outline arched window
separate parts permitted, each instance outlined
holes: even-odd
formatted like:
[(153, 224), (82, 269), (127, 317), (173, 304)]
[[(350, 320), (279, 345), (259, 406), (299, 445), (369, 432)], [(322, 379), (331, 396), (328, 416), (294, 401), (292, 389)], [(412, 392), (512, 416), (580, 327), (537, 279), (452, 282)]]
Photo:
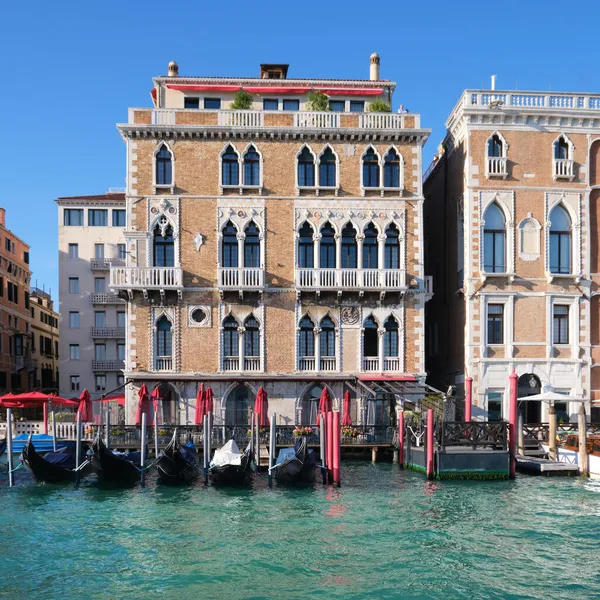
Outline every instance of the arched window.
[(485, 226), (484, 233), (484, 271), (488, 273), (506, 273), (505, 248), (506, 233), (505, 228), (505, 221), (503, 213), (499, 206), (494, 201), (487, 209), (484, 215)]
[(314, 324), (310, 318), (306, 315), (301, 320), (299, 324), (299, 357), (301, 362), (300, 367), (302, 369), (306, 369), (307, 365), (303, 364), (304, 359), (310, 358), (314, 358)]
[(322, 227), (320, 231), (321, 235), (320, 250), (320, 268), (336, 268), (336, 248), (335, 233), (331, 224), (327, 221)]
[(226, 406), (226, 425), (230, 426), (241, 425), (247, 425), (249, 421), (249, 414), (248, 410), (250, 401), (250, 394), (248, 389), (242, 385), (238, 385), (229, 395)]
[(387, 153), (384, 159), (384, 187), (389, 188), (400, 188), (400, 157), (394, 148), (391, 148)]
[(237, 154), (232, 146), (228, 145), (222, 155), (222, 185), (227, 186), (235, 186), (239, 185), (239, 159)]
[(379, 160), (375, 151), (372, 147), (369, 147), (363, 156), (363, 188), (375, 188), (380, 186), (379, 167)]
[(488, 153), (488, 157), (503, 157), (504, 155), (503, 149), (503, 145), (502, 141), (498, 135), (499, 134), (494, 134), (488, 141), (488, 148), (487, 146)]
[(321, 357), (335, 357), (336, 354), (335, 349), (335, 325), (328, 315), (321, 320), (320, 326), (321, 330), (320, 337), (320, 353)]
[(570, 147), (566, 139), (562, 135), (559, 139), (555, 141), (554, 145), (554, 149), (555, 159), (560, 160), (566, 160), (570, 158)]
[(298, 187), (311, 187), (315, 186), (315, 161), (314, 156), (308, 148), (304, 147), (298, 158)]
[(373, 316), (369, 316), (364, 322), (363, 341), (363, 352), (365, 357), (378, 357), (378, 325)]
[(303, 395), (301, 406), (301, 425), (310, 425), (314, 426), (317, 417), (320, 398), (323, 387), (318, 385), (314, 385)]
[(258, 228), (254, 222), (250, 222), (245, 231), (244, 252), (244, 267), (249, 267), (258, 268), (260, 265), (260, 241)]
[(384, 269), (400, 269), (400, 257), (399, 252), (400, 248), (399, 239), (399, 230), (395, 224), (392, 223), (387, 227), (385, 232), (386, 236), (384, 254)]
[(243, 158), (244, 185), (252, 187), (260, 187), (260, 157), (254, 145), (250, 145), (246, 151)]
[(331, 148), (327, 147), (321, 155), (319, 162), (319, 187), (336, 187), (337, 184), (336, 179), (336, 158)]
[(156, 185), (172, 185), (172, 156), (169, 150), (165, 144), (162, 144), (156, 155)]
[(562, 205), (559, 204), (552, 209), (550, 216), (550, 258), (549, 262), (550, 266), (550, 272), (558, 274), (568, 274), (572, 272), (571, 249), (571, 220), (567, 211)]
[(157, 322), (157, 359), (171, 358), (172, 354), (172, 329), (170, 321), (163, 314)]
[(301, 268), (314, 268), (314, 241), (313, 239), (314, 231), (311, 225), (307, 222), (305, 222), (299, 232), (298, 259), (298, 266)]
[(260, 338), (259, 323), (252, 314), (246, 320), (244, 324), (245, 329), (244, 336), (244, 351), (245, 357), (251, 357), (255, 358), (260, 356)]
[(239, 256), (238, 251), (238, 247), (237, 230), (231, 221), (228, 221), (223, 230), (222, 243), (222, 266), (225, 267), (234, 268), (238, 267), (238, 260)]
[(156, 225), (153, 235), (153, 263), (155, 267), (174, 267), (174, 245), (173, 230), (170, 224), (165, 227), (165, 222)]
[(399, 327), (397, 320), (391, 315), (384, 323), (384, 327), (385, 331), (384, 336), (384, 357), (398, 357), (398, 341), (399, 337), (398, 333)]
[(363, 253), (363, 268), (374, 269), (378, 268), (378, 233), (373, 223), (369, 223), (364, 230)]
[(233, 316), (229, 315), (223, 322), (223, 355), (225, 359), (232, 358), (239, 358), (239, 341), (238, 324)]
[(341, 250), (342, 254), (341, 259), (341, 264), (342, 268), (357, 268), (357, 252), (356, 231), (351, 223), (349, 223), (342, 229), (342, 237)]

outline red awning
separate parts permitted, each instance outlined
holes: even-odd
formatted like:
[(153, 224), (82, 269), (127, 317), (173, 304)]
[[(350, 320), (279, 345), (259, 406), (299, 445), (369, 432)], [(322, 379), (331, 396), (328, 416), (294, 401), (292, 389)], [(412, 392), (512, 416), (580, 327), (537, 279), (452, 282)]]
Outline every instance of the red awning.
[(200, 91), (223, 92), (235, 92), (240, 90), (242, 86), (220, 85), (205, 85), (183, 84), (173, 85), (175, 84), (169, 84), (165, 86), (169, 89), (180, 91)]
[(412, 375), (408, 374), (390, 375), (376, 374), (368, 375), (362, 375), (358, 377), (358, 381), (388, 381), (413, 382), (417, 381), (416, 377)]
[[(196, 91), (219, 92), (236, 92), (242, 89), (252, 94), (284, 94), (299, 95), (309, 92), (313, 88), (309, 86), (292, 87), (286, 86), (252, 86), (248, 87), (235, 85), (206, 85), (184, 84), (167, 84), (166, 88), (181, 91)], [(329, 95), (347, 95), (370, 96), (377, 96), (383, 94), (383, 88), (324, 88), (316, 87), (315, 89)]]
[(384, 90), (380, 88), (373, 89), (373, 88), (366, 89), (356, 88), (314, 88), (327, 95), (348, 95), (369, 96), (373, 96), (382, 95)]

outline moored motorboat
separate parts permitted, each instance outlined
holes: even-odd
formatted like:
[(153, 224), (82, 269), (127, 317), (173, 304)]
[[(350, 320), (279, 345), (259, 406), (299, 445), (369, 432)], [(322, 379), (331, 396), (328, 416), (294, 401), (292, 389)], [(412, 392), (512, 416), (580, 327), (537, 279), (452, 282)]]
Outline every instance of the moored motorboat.
[(316, 458), (314, 452), (310, 449), (308, 449), (307, 438), (303, 436), (292, 448), (285, 448), (281, 449), (278, 455), (276, 464), (272, 467), (272, 471), (279, 482), (311, 482), (315, 480)]
[[(43, 455), (37, 452), (31, 439), (23, 449), (21, 456), (21, 461), (32, 473), (37, 480), (50, 483), (69, 482), (75, 482), (77, 477), (76, 464), (76, 456), (70, 449), (66, 449), (56, 452), (50, 452)], [(91, 465), (86, 458), (84, 453), (82, 454), (83, 461), (80, 466), (80, 479), (91, 473)]]
[[(579, 465), (579, 435), (577, 433), (567, 435), (565, 439), (556, 446), (557, 457), (557, 461), (569, 464)], [(588, 458), (588, 464), (591, 477), (600, 478), (600, 435), (589, 435), (586, 439)], [(542, 449), (548, 454), (549, 452), (549, 445), (543, 442)]]
[(171, 440), (163, 452), (160, 453), (155, 464), (160, 482), (175, 485), (189, 483), (196, 479), (198, 475), (198, 456), (196, 448), (191, 440), (185, 445), (180, 444), (177, 439), (177, 431), (175, 431)]
[(242, 454), (234, 439), (231, 439), (222, 447), (216, 450), (210, 463), (209, 468), (209, 473), (214, 483), (219, 484), (241, 484), (246, 483), (251, 475), (251, 451), (249, 445)]
[(127, 484), (131, 484), (136, 482), (140, 479), (141, 451), (129, 452), (119, 452), (108, 449), (99, 437), (92, 444), (88, 454), (93, 470), (101, 481)]

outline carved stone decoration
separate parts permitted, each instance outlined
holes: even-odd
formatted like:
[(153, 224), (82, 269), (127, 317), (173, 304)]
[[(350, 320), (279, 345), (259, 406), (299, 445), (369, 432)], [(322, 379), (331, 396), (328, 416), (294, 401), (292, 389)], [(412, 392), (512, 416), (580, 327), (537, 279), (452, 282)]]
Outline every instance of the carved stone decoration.
[(169, 228), (170, 224), (166, 217), (163, 216), (159, 221), (158, 224), (160, 231), (162, 237), (165, 238), (167, 237), (167, 229)]
[(193, 239), (196, 250), (197, 251), (199, 251), (204, 242), (204, 236), (198, 232), (196, 232)]
[(359, 319), (360, 314), (359, 313), (358, 307), (354, 306), (345, 306), (341, 308), (341, 317), (342, 323), (349, 325), (353, 325), (357, 323)]

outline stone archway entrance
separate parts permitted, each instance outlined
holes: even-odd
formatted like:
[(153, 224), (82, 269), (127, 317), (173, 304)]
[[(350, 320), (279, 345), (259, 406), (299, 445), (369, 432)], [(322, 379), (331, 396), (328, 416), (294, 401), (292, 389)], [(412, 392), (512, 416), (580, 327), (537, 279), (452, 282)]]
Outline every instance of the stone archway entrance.
[(159, 423), (166, 425), (178, 425), (179, 417), (179, 395), (173, 387), (167, 383), (159, 384), (160, 401), (158, 407)]
[(538, 377), (533, 374), (522, 374), (518, 380), (518, 410), (523, 416), (523, 423), (541, 423), (541, 401), (520, 401), (519, 399), (534, 395), (541, 393), (541, 383)]
[(255, 393), (243, 384), (239, 384), (228, 392), (226, 399), (225, 408), (225, 424), (229, 426), (246, 425), (250, 424), (249, 413), (254, 407), (255, 399)]

